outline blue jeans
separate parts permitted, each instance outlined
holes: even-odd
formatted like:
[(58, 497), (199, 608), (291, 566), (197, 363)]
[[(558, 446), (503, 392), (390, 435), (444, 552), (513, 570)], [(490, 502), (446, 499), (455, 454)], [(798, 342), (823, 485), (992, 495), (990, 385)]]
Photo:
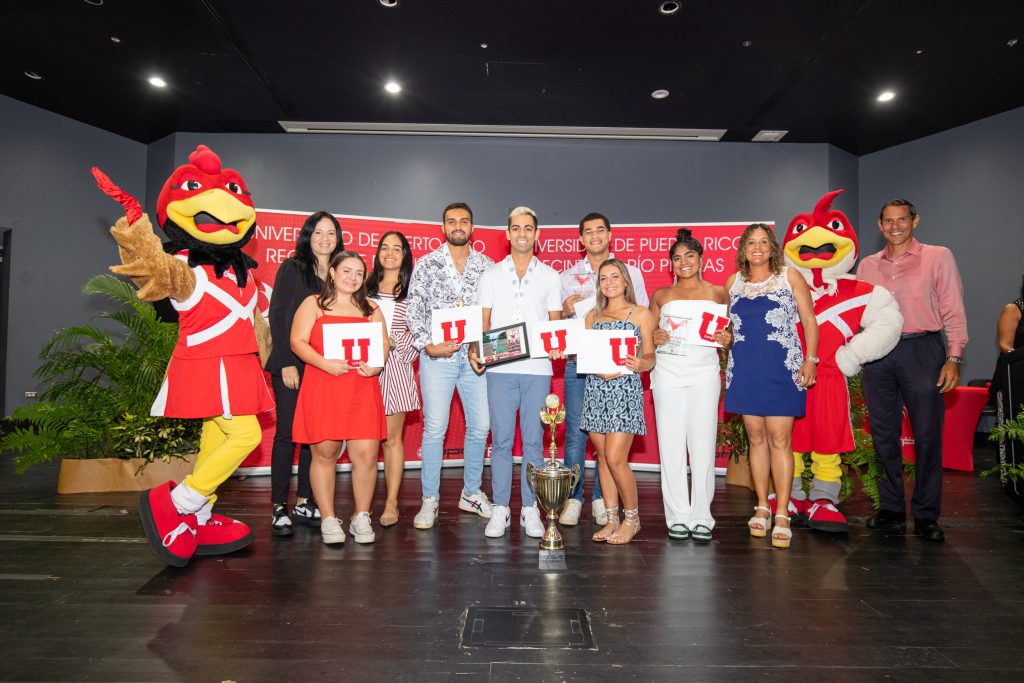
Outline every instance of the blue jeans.
[(543, 439), (544, 433), (539, 414), (544, 407), (545, 399), (550, 390), (552, 376), (490, 372), (486, 373), (488, 394), (496, 398), (489, 403), (492, 438), (491, 469), (493, 503), (508, 506), (511, 497), (513, 462), (512, 452), (518, 415), (520, 419), (523, 452), (521, 470), (521, 500), (523, 508), (533, 506), (536, 499), (527, 482), (527, 465), (530, 461), (538, 468), (543, 466), (544, 448)]
[(464, 493), (476, 493), (481, 487), (484, 453), (489, 427), (487, 388), (486, 379), (474, 372), (465, 353), (457, 353), (454, 362), (436, 360), (421, 351), (420, 362), (420, 385), (423, 407), (422, 466), (421, 477), (423, 497), (438, 497), (443, 445), (448, 425), (453, 392), (457, 388), (466, 420), (466, 431), (464, 443)]
[[(586, 375), (577, 375), (576, 361), (571, 359), (566, 362), (564, 380), (564, 387), (566, 411), (566, 433), (564, 449), (564, 461), (567, 468), (579, 464), (581, 475), (578, 483), (570, 496), (582, 503), (584, 499), (584, 482), (586, 447), (589, 439), (588, 433), (579, 429), (579, 425), (582, 412)], [(595, 473), (592, 500), (602, 498), (600, 479)]]

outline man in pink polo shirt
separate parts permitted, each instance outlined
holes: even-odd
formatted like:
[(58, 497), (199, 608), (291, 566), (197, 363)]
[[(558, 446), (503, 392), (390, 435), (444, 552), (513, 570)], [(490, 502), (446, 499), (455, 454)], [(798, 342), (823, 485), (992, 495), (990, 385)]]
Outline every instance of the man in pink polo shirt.
[(915, 441), (916, 463), (915, 485), (911, 505), (915, 534), (932, 541), (944, 541), (944, 533), (937, 522), (940, 511), (942, 483), (942, 425), (944, 413), (943, 394), (957, 387), (963, 350), (968, 340), (962, 283), (951, 251), (947, 247), (921, 244), (912, 236), (921, 219), (913, 205), (905, 199), (895, 199), (883, 205), (878, 224), (888, 247), (860, 261), (856, 277), (887, 289), (895, 296), (904, 319), (900, 342), (888, 356), (864, 366), (863, 381), (874, 445), (887, 474), (879, 483), (880, 511), (867, 521), (867, 528), (902, 531), (907, 526), (902, 468), (901, 431), (902, 407), (906, 405)]

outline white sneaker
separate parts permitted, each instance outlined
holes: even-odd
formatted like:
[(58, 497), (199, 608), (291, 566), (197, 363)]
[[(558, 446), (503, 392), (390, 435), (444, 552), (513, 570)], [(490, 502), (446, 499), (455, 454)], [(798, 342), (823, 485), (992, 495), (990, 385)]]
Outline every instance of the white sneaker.
[(471, 494), (462, 493), (458, 506), (460, 510), (474, 513), (484, 518), (490, 518), (491, 514), (492, 506), (485, 494), (481, 490)]
[(504, 536), (505, 532), (510, 526), (510, 510), (508, 506), (500, 505), (494, 505), (491, 510), (491, 515), (485, 529), (485, 536), (489, 538), (499, 538)]
[(600, 526), (605, 526), (608, 522), (608, 518), (603, 498), (599, 498), (592, 501), (592, 515), (596, 524)]
[(429, 529), (433, 527), (437, 518), (438, 513), (439, 501), (438, 497), (427, 497), (422, 499), (422, 505), (420, 511), (415, 515), (413, 524), (416, 529)]
[(545, 530), (545, 526), (541, 519), (539, 509), (534, 505), (523, 509), (520, 518), (520, 525), (524, 530), (528, 537), (537, 538), (543, 537)]
[(353, 516), (350, 522), (349, 532), (352, 536), (354, 541), (361, 544), (366, 544), (373, 543), (375, 539), (375, 535), (371, 525), (371, 520), (368, 512), (361, 512)]
[(582, 508), (582, 502), (571, 497), (565, 504), (559, 518), (559, 523), (565, 526), (574, 526), (578, 524)]
[(339, 544), (344, 543), (346, 537), (342, 525), (338, 519), (332, 516), (323, 518), (320, 529), (322, 537), (323, 543), (328, 544)]

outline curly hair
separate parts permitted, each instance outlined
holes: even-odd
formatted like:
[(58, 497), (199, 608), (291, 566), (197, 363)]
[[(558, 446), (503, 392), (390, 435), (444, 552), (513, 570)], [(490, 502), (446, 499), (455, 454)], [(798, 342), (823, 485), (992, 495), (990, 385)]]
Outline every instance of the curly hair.
[(767, 235), (770, 247), (770, 253), (768, 263), (769, 268), (772, 274), (777, 274), (781, 272), (784, 263), (782, 251), (772, 226), (764, 223), (754, 223), (747, 227), (740, 238), (736, 256), (736, 267), (745, 280), (750, 278), (750, 265), (745, 253), (747, 244), (755, 230), (763, 230)]

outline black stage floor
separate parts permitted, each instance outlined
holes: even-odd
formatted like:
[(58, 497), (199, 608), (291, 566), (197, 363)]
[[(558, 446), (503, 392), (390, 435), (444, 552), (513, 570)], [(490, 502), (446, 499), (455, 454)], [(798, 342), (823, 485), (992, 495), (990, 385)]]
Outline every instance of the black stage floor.
[[(399, 527), (379, 531), (375, 545), (325, 548), (317, 533), (301, 529), (291, 538), (271, 538), (268, 477), (232, 480), (222, 488), (221, 511), (250, 523), (258, 534), (254, 546), (233, 556), (196, 560), (184, 571), (163, 567), (142, 537), (134, 494), (55, 495), (56, 469), (46, 465), (18, 478), (5, 455), (0, 466), (0, 639), (2, 680), (149, 681), (379, 680), (530, 681), (608, 680), (679, 681), (1024, 681), (1024, 526), (1020, 510), (995, 480), (947, 471), (943, 545), (912, 537), (867, 534), (863, 523), (871, 510), (860, 496), (844, 505), (853, 525), (848, 538), (797, 529), (790, 551), (771, 550), (767, 540), (749, 538), (744, 525), (753, 503), (749, 491), (719, 483), (713, 510), (718, 520), (714, 542), (704, 546), (666, 538), (657, 474), (639, 474), (642, 530), (636, 542), (619, 548), (593, 544), (591, 519), (565, 532), (567, 571), (539, 571), (536, 541), (521, 535), (517, 515), (505, 540), (485, 539), (484, 520), (456, 510), (462, 470), (444, 471), (439, 527), (419, 532), (410, 526), (420, 498), (418, 471), (406, 473)], [(339, 477), (340, 512), (351, 512), (348, 475)], [(991, 464), (994, 452), (978, 449), (979, 465)], [(375, 512), (382, 508), (382, 478)]]

